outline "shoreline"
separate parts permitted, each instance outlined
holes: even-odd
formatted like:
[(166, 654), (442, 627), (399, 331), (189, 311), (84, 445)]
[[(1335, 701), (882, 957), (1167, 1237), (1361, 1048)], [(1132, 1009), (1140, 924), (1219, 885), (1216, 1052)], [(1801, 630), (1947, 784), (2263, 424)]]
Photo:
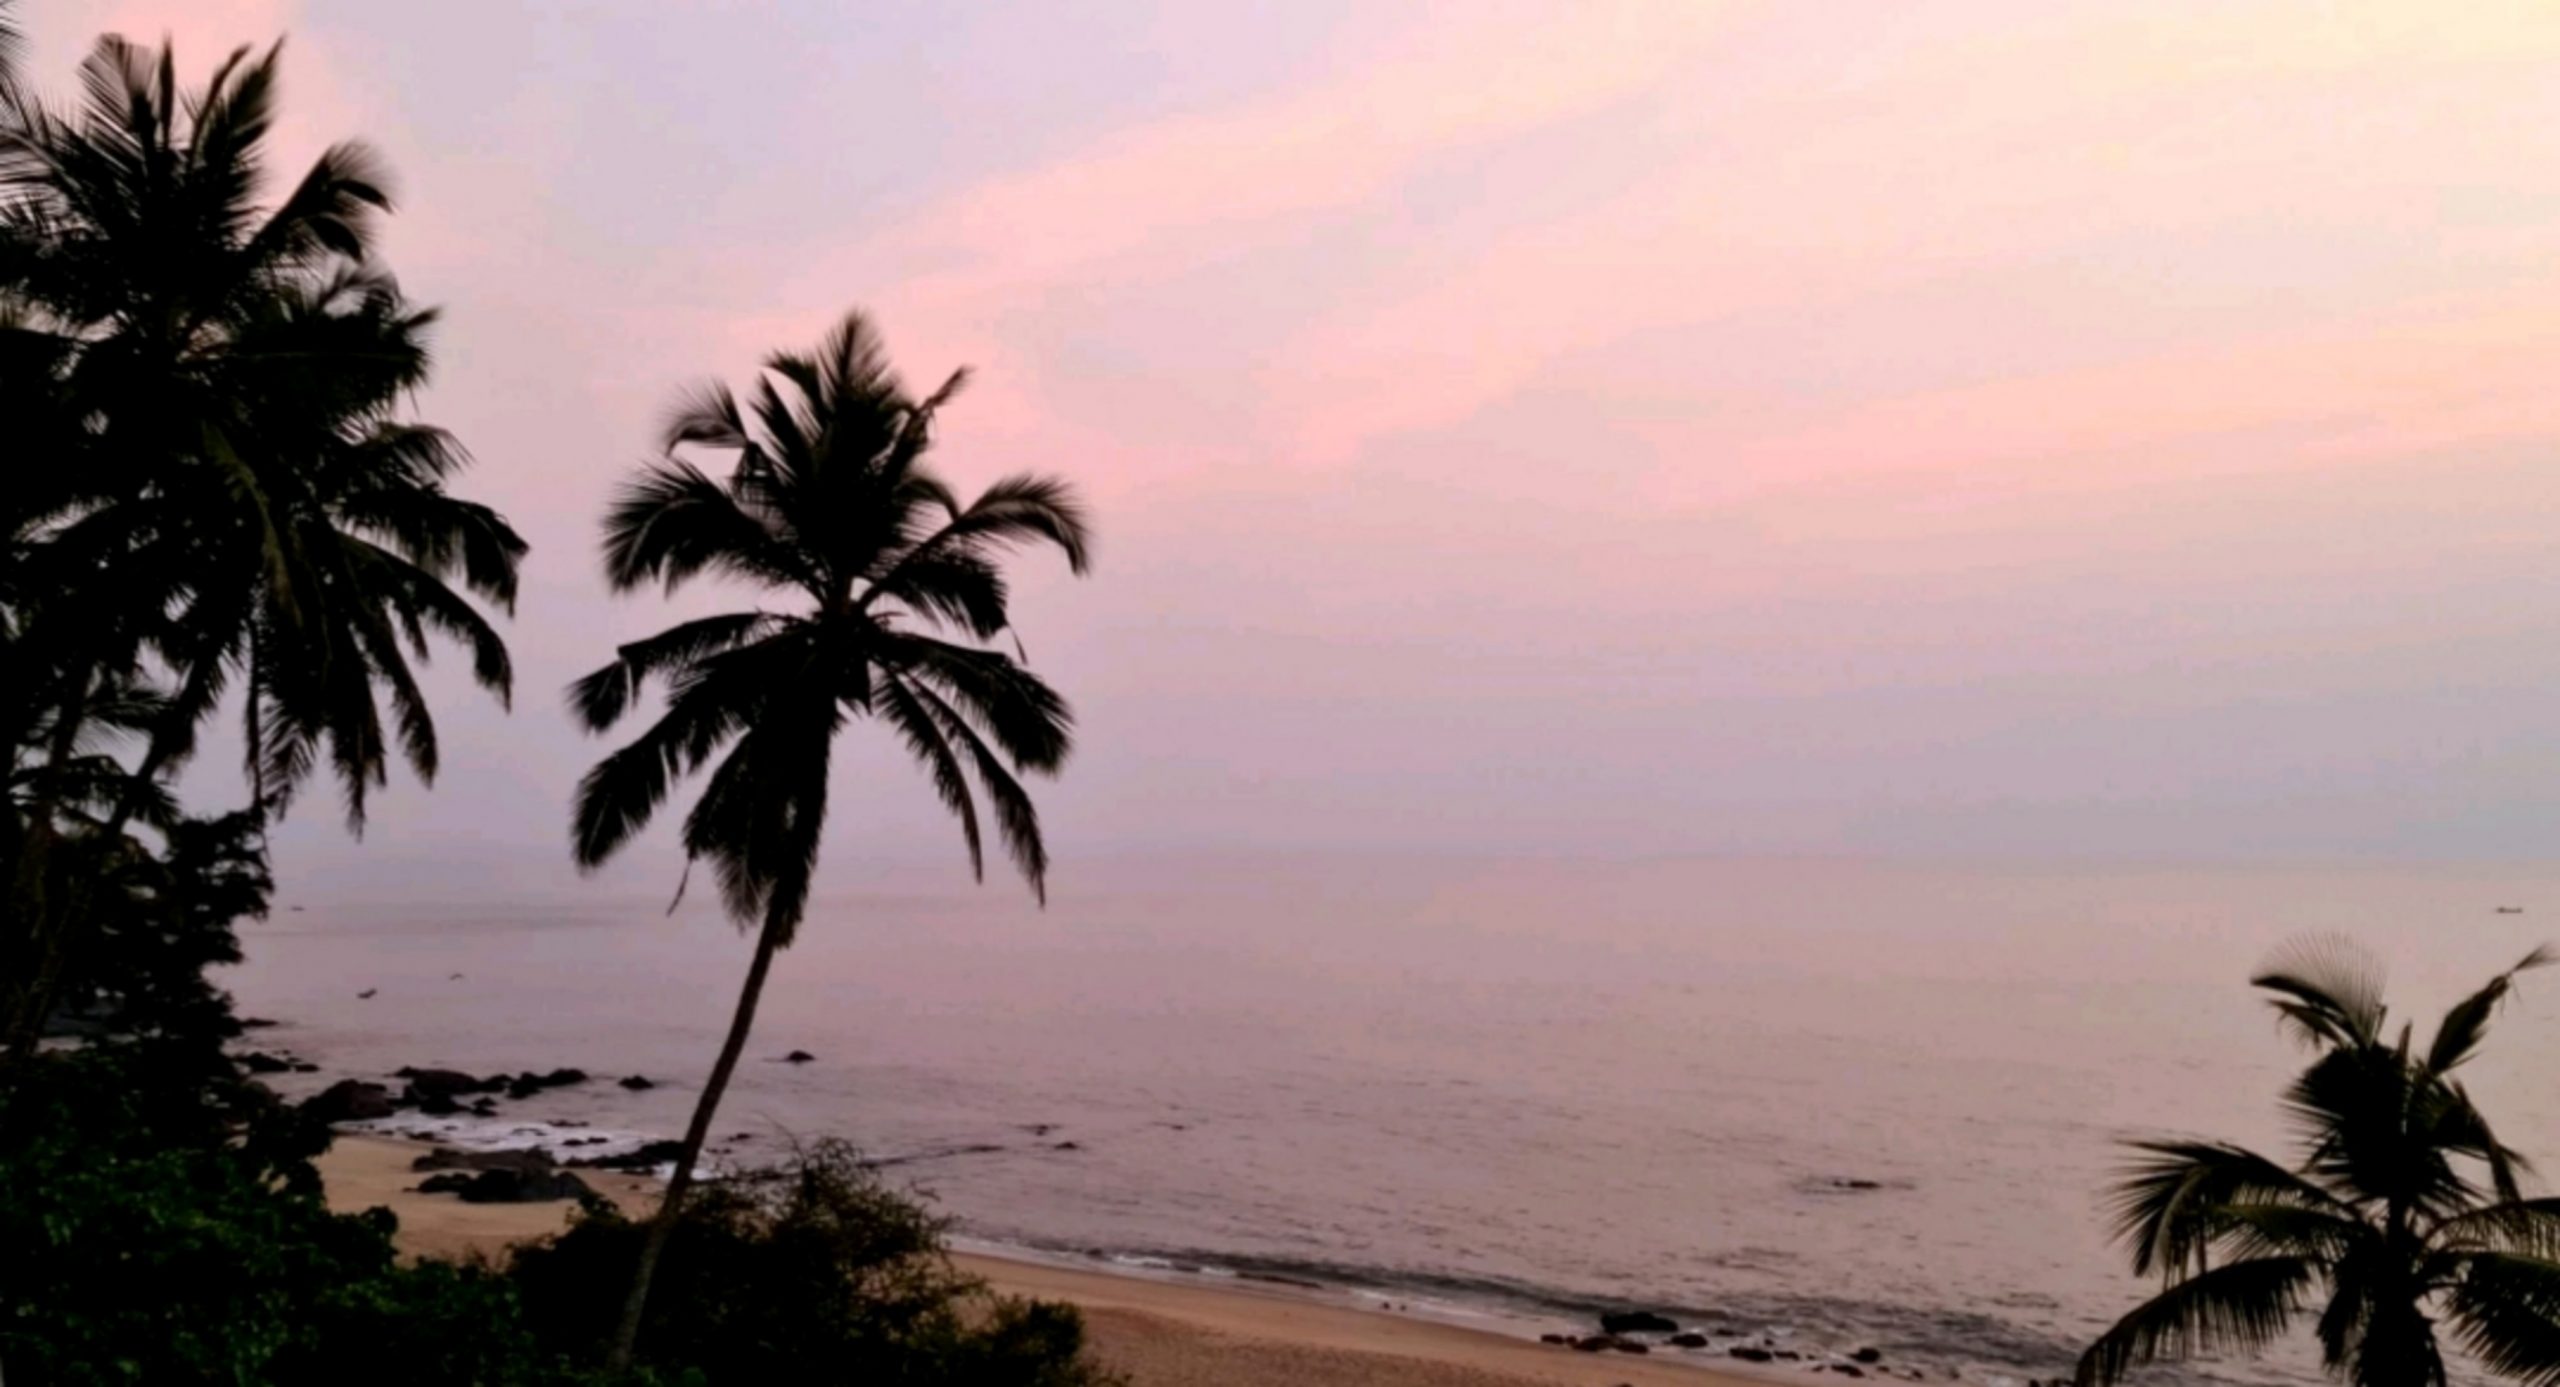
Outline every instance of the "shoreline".
[[(1676, 1356), (1580, 1352), (1438, 1317), (1360, 1305), (1346, 1292), (1240, 1280), (1234, 1284), (1016, 1256), (981, 1246), (950, 1251), (952, 1263), (1002, 1294), (1070, 1303), (1084, 1312), (1093, 1356), (1142, 1387), (1283, 1387), (1283, 1383), (1359, 1387), (1762, 1387), (1775, 1378)], [(574, 1202), (468, 1205), (449, 1195), (418, 1194), (409, 1162), (430, 1143), (343, 1131), (318, 1162), (332, 1207), (347, 1213), (381, 1205), (399, 1216), (398, 1246), (408, 1256), (500, 1256), (509, 1244), (549, 1235), (566, 1226)], [(601, 1169), (579, 1172), (598, 1192), (629, 1208), (655, 1198), (655, 1180)]]

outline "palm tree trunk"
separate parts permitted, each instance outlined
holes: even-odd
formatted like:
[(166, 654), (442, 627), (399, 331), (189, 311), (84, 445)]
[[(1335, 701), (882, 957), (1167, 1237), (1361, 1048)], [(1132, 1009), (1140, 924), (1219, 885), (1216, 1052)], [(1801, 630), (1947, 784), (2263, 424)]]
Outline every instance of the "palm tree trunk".
[(780, 935), (776, 920), (770, 916), (759, 933), (756, 949), (725, 1041), (694, 1110), (670, 1180), (653, 1220), (633, 1276), (608, 1358), (608, 1367), (617, 1373), (629, 1369), (653, 1276), (693, 1180), (693, 1172), (718, 1106), (748, 1038)]
[[(57, 835), (53, 822), (57, 793), (48, 790), (33, 812), (42, 837), (30, 839), (21, 865), (20, 908), (28, 923), (30, 963), (10, 1017), (5, 1049), (0, 1051), (0, 1073), (14, 1067), (32, 1053), (52, 1012), (71, 936), (86, 928), (91, 899), (86, 881), (74, 881), (60, 901), (46, 901), (43, 890), (44, 858)], [(102, 843), (112, 843), (120, 837), (142, 804), (142, 796), (171, 759), (172, 748), (155, 735), (140, 766), (129, 777), (98, 837)], [(86, 693), (60, 715), (66, 723), (52, 752), (50, 785), (76, 748), (77, 716), (85, 713)], [(31, 897), (23, 880), (31, 870), (35, 879)]]
[(87, 714), (94, 674), (85, 672), (57, 710), (45, 770), (25, 817), (11, 893), (12, 928), (23, 940), (13, 940), (13, 951), (24, 951), (16, 964), (22, 971), (9, 1002), (6, 1036), (0, 1038), (0, 1073), (13, 1069), (34, 1051), (51, 1011), (53, 993), (58, 985), (68, 924), (63, 903), (49, 899), (50, 852), (60, 834), (56, 821), (62, 774), (75, 753)]

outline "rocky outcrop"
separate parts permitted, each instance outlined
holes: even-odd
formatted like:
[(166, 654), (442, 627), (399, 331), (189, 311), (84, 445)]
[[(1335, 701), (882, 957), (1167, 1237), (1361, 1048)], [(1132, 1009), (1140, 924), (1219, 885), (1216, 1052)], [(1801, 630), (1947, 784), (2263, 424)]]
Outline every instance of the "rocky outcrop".
[(394, 1072), (394, 1076), (406, 1080), (410, 1090), (420, 1094), (441, 1094), (448, 1097), (503, 1087), (503, 1079), (483, 1079), (465, 1072), (447, 1069), (404, 1067)]
[(597, 1168), (647, 1172), (658, 1166), (676, 1161), (682, 1155), (682, 1142), (674, 1140), (658, 1140), (646, 1143), (636, 1149), (615, 1155), (572, 1159), (568, 1165), (579, 1168)]
[(389, 1091), (383, 1085), (355, 1080), (343, 1080), (332, 1085), (304, 1103), (300, 1110), (321, 1122), (328, 1123), (377, 1119), (391, 1116), (395, 1109)]
[(530, 1170), (491, 1168), (468, 1173), (454, 1170), (431, 1176), (417, 1187), (424, 1193), (452, 1192), (465, 1203), (509, 1203), (542, 1202), (584, 1198), (593, 1192), (577, 1175), (554, 1169)]
[(510, 1080), (506, 1089), (508, 1097), (519, 1100), (531, 1097), (546, 1089), (584, 1083), (589, 1077), (584, 1071), (573, 1068), (560, 1068), (545, 1074), (536, 1074), (529, 1071)]
[(1614, 1335), (1637, 1333), (1669, 1333), (1679, 1330), (1679, 1325), (1672, 1319), (1654, 1312), (1637, 1310), (1605, 1313), (1599, 1319), (1604, 1332)]
[(507, 1170), (523, 1173), (537, 1173), (554, 1169), (559, 1164), (548, 1151), (541, 1148), (475, 1151), (438, 1147), (413, 1159), (411, 1167), (414, 1171), (466, 1170), (470, 1171)]

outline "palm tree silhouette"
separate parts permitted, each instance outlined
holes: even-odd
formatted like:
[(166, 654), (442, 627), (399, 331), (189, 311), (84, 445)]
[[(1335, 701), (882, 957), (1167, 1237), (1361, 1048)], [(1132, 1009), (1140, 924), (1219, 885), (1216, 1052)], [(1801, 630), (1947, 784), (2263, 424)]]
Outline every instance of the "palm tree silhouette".
[[(1035, 475), (1001, 479), (965, 505), (927, 464), (932, 421), (966, 378), (959, 372), (921, 400), (906, 395), (861, 315), (848, 315), (814, 354), (772, 355), (748, 405), (715, 386), (683, 402), (666, 432), (666, 456), (625, 485), (605, 518), (606, 577), (617, 592), (656, 582), (669, 592), (711, 574), (786, 596), (788, 606), (700, 617), (620, 648), (616, 660), (573, 685), (569, 702), (589, 730), (604, 731), (630, 712), (649, 679), (664, 683), (666, 708), (647, 730), (597, 763), (579, 784), (574, 813), (574, 855), (584, 869), (602, 864), (653, 816), (676, 780), (717, 760), (681, 831), (689, 861), (709, 862), (731, 918), (757, 932), (754, 954), (726, 1037), (698, 1101), (637, 1269), (612, 1350), (613, 1364), (629, 1364), (655, 1267), (685, 1196), (710, 1125), (749, 1034), (774, 953), (790, 944), (805, 912), (824, 828), (832, 739), (850, 718), (876, 718), (896, 732), (960, 824), (974, 871), (983, 876), (978, 793), (989, 801), (999, 838), (1035, 892), (1044, 896), (1047, 859), (1036, 808), (1016, 774), (1055, 774), (1070, 749), (1070, 711), (1060, 696), (1013, 657), (983, 644), (1008, 631), (1008, 589), (997, 559), (1021, 543), (1053, 544), (1080, 575), (1088, 564), (1087, 521), (1065, 484)], [(717, 480), (676, 455), (694, 448), (735, 455), (728, 476)]]
[[(0, 103), (0, 368), (24, 450), (0, 512), (8, 531), (0, 619), (8, 670), (0, 678), (0, 732), (54, 770), (68, 772), (107, 705), (158, 697), (139, 761), (99, 830), (112, 840), (192, 750), (196, 731), (236, 688), (243, 708), (253, 811), (272, 817), (323, 762), (342, 781), (350, 827), (362, 827), (367, 789), (384, 783), (395, 746), (423, 779), (437, 768), (434, 723), (411, 666), (440, 637), (464, 646), (477, 681), (505, 701), (512, 678), (505, 644), (466, 594), (509, 609), (525, 544), (497, 513), (445, 490), (466, 456), (443, 431), (402, 418), (401, 406), (426, 377), (432, 313), (409, 305), (372, 253), (374, 219), (390, 205), (378, 160), (359, 144), (329, 147), (272, 207), (263, 203), (265, 150), (277, 107), (279, 47), (234, 50), (199, 90), (179, 89), (173, 55), (107, 36), (81, 67), (83, 103), (64, 114), (19, 95)], [(39, 775), (26, 787), (13, 906), (37, 927), (13, 980), (12, 1050), (23, 1048), (42, 1019), (65, 931), (79, 929), (78, 898), (39, 900), (67, 775)]]
[(2230, 1144), (2158, 1140), (2134, 1144), (2144, 1155), (2117, 1189), (2117, 1231), (2137, 1274), (2161, 1276), (2164, 1290), (2122, 1318), (2086, 1351), (2077, 1365), (2080, 1387), (2102, 1387), (2154, 1358), (2263, 1348), (2321, 1298), (2315, 1324), (2323, 1365), (2334, 1378), (2363, 1387), (2433, 1387), (2446, 1381), (2436, 1317), (2449, 1321), (2459, 1343), (2494, 1371), (2534, 1385), (2560, 1384), (2560, 1199), (2525, 1197), (2518, 1184), (2527, 1162), (2500, 1142), (2454, 1074), (2478, 1049), (2492, 1015), (2520, 973), (2551, 961), (2539, 949), (2446, 1012), (2426, 1049), (2416, 1050), (2409, 1026), (2389, 1035), (2378, 969), (2353, 948), (2333, 941), (2296, 945), (2253, 980), (2316, 1057), (2287, 1090), (2283, 1104), (2303, 1136), (2300, 1162), (2290, 1166)]

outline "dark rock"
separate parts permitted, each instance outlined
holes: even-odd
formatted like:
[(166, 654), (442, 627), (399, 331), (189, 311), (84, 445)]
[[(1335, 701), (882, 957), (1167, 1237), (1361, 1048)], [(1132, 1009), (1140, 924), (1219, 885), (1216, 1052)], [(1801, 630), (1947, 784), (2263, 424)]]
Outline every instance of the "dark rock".
[(1684, 1348), (1705, 1348), (1709, 1342), (1706, 1335), (1695, 1332), (1683, 1332), (1671, 1335), (1667, 1342), (1672, 1346)]
[(464, 1108), (445, 1092), (434, 1090), (422, 1092), (414, 1086), (405, 1091), (401, 1101), (414, 1104), (421, 1113), (433, 1116), (449, 1116), (464, 1112)]
[(1610, 1334), (1645, 1333), (1669, 1333), (1678, 1330), (1679, 1324), (1667, 1317), (1648, 1311), (1605, 1312), (1599, 1319), (1603, 1330)]
[(1059, 1151), (1079, 1151), (1083, 1149), (1080, 1143), (1072, 1140), (1067, 1140), (1054, 1143), (1051, 1149)]
[(1571, 1336), (1557, 1333), (1546, 1333), (1540, 1335), (1540, 1343), (1554, 1345), (1568, 1345), (1573, 1342)]
[(475, 1115), (486, 1117), (495, 1115), (497, 1111), (494, 1099), (483, 1097), (474, 1101), (470, 1106), (469, 1111)]
[(237, 1061), (247, 1071), (254, 1074), (268, 1074), (289, 1071), (292, 1067), (292, 1062), (263, 1052), (251, 1051), (238, 1056)]
[(1762, 1363), (1773, 1361), (1774, 1355), (1769, 1349), (1738, 1345), (1728, 1349), (1729, 1356), (1740, 1361)]
[(636, 1091), (647, 1091), (657, 1086), (656, 1082), (642, 1075), (630, 1075), (618, 1080), (619, 1086), (627, 1090)]
[(1612, 1342), (1610, 1346), (1621, 1352), (1633, 1354), (1646, 1354), (1650, 1352), (1649, 1346), (1643, 1343), (1631, 1340), (1617, 1339)]
[(1597, 1353), (1609, 1348), (1610, 1340), (1602, 1336), (1589, 1336), (1572, 1341), (1572, 1347), (1578, 1352)]
[(438, 1147), (413, 1159), (411, 1168), (416, 1171), (445, 1170), (506, 1170), (521, 1173), (534, 1173), (552, 1170), (559, 1164), (548, 1151), (541, 1148), (506, 1150), (471, 1151)]
[(578, 1176), (563, 1171), (490, 1168), (466, 1175), (456, 1171), (433, 1176), (418, 1187), (428, 1193), (453, 1192), (465, 1203), (516, 1203), (579, 1199), (593, 1192)]
[(319, 1072), (319, 1066), (314, 1063), (296, 1060), (289, 1063), (288, 1067), (291, 1072), (298, 1073), (314, 1073)]
[(407, 1080), (410, 1088), (421, 1095), (435, 1093), (447, 1096), (480, 1092), (495, 1086), (492, 1082), (464, 1072), (446, 1069), (420, 1069), (404, 1067), (394, 1075)]
[(390, 1094), (383, 1085), (353, 1080), (341, 1080), (305, 1102), (302, 1111), (320, 1121), (330, 1123), (383, 1118), (392, 1115), (394, 1108)]
[(530, 1071), (511, 1077), (500, 1075), (489, 1080), (489, 1087), (504, 1086), (508, 1097), (518, 1100), (528, 1098), (546, 1089), (572, 1085), (586, 1082), (589, 1076), (582, 1070), (571, 1068), (561, 1068), (540, 1074)]
[(731, 1135), (729, 1139), (732, 1142), (744, 1142), (753, 1140), (756, 1135), (752, 1132), (740, 1132)]
[(1834, 1364), (1831, 1371), (1854, 1378), (1864, 1378), (1866, 1375), (1863, 1369), (1850, 1364)]
[(1829, 1183), (1831, 1188), (1846, 1191), (1873, 1191), (1883, 1189), (1882, 1182), (1872, 1179), (1853, 1177), (1834, 1178)]
[(566, 1163), (574, 1167), (645, 1171), (676, 1160), (682, 1155), (682, 1142), (670, 1138), (649, 1142), (631, 1151), (610, 1156), (579, 1158)]
[(281, 1024), (274, 1019), (259, 1017), (248, 1017), (239, 1019), (237, 1024), (241, 1030), (270, 1028)]
[(796, 1064), (803, 1064), (815, 1061), (815, 1056), (804, 1050), (795, 1049), (783, 1057), (784, 1062)]
[(1875, 1364), (1880, 1362), (1882, 1358), (1881, 1350), (1871, 1347), (1861, 1347), (1853, 1352), (1850, 1356), (1855, 1362), (1862, 1364)]
[(1779, 1360), (1788, 1361), (1798, 1361), (1804, 1356), (1797, 1351), (1780, 1349), (1773, 1351), (1774, 1357)]

